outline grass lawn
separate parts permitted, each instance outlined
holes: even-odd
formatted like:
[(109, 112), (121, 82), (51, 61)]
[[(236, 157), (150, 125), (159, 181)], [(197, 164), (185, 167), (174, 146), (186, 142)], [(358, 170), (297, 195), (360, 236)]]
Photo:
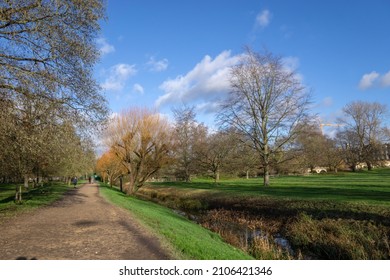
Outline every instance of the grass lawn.
[(16, 184), (0, 184), (0, 224), (5, 217), (11, 217), (19, 213), (32, 210), (42, 206), (47, 205), (60, 198), (69, 188), (66, 184), (57, 182), (53, 182), (42, 187), (34, 188), (30, 188), (28, 191), (23, 188), (23, 192), (22, 197), (23, 201), (21, 204), (17, 204), (14, 202), (15, 194)]
[(217, 185), (211, 180), (206, 180), (196, 179), (189, 183), (179, 182), (159, 182), (151, 183), (150, 186), (156, 190), (162, 190), (168, 187), (175, 188), (177, 192), (197, 193), (218, 196), (228, 196), (267, 197), (280, 199), (313, 200), (323, 200), (343, 202), (353, 202), (373, 205), (390, 206), (390, 169), (378, 169), (369, 172), (365, 171), (350, 173), (341, 172), (337, 174), (316, 174), (305, 176), (283, 176), (271, 178), (271, 186), (266, 188), (262, 186), (262, 178), (221, 180)]
[(150, 202), (137, 199), (133, 197), (126, 196), (115, 189), (102, 185), (100, 192), (103, 196), (111, 202), (130, 211), (141, 222), (160, 236), (163, 236), (163, 243), (167, 241), (177, 254), (176, 258), (186, 259), (209, 260), (218, 259), (216, 260), (229, 259), (252, 259), (249, 255), (222, 241), (220, 236), (190, 221), (175, 213), (170, 209)]

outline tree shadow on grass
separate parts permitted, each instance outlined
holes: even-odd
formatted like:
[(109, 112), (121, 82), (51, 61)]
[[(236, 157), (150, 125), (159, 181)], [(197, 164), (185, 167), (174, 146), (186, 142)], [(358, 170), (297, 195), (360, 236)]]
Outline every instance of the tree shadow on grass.
[(0, 199), (0, 204), (4, 204), (14, 201), (15, 197), (16, 196), (10, 196), (6, 198), (5, 198), (1, 200)]

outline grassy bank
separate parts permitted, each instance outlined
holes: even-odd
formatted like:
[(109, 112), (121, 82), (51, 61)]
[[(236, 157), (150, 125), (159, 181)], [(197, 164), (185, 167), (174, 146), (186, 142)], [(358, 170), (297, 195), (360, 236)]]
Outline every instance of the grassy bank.
[(111, 202), (130, 211), (133, 215), (145, 225), (154, 231), (158, 235), (163, 236), (163, 240), (169, 243), (177, 254), (176, 258), (188, 259), (207, 260), (216, 259), (220, 260), (225, 259), (251, 259), (251, 257), (243, 252), (223, 242), (220, 236), (193, 223), (172, 211), (172, 210), (150, 202), (144, 201), (131, 197), (125, 195), (114, 189), (102, 185), (100, 192), (103, 196)]
[(17, 204), (14, 202), (15, 196), (15, 190), (17, 186), (16, 184), (0, 184), (0, 224), (4, 218), (11, 217), (17, 214), (35, 209), (42, 206), (47, 205), (57, 200), (63, 196), (63, 194), (70, 188), (66, 184), (57, 182), (52, 182), (43, 186), (35, 188), (30, 188), (27, 190), (23, 188), (23, 192), (22, 197), (23, 200), (21, 204)]
[[(165, 183), (154, 183), (141, 189), (138, 195), (171, 208), (178, 209), (191, 213), (201, 213), (200, 223), (219, 234), (233, 245), (247, 251), (257, 258), (270, 258), (275, 259), (286, 258), (337, 259), (390, 259), (390, 169), (379, 169), (371, 172), (345, 173), (320, 175), (276, 177), (272, 178), (270, 188), (261, 187), (261, 179), (225, 180), (216, 185), (209, 180), (198, 180), (188, 184), (179, 182)], [(293, 256), (279, 253), (272, 240), (280, 235), (288, 239), (294, 252)], [(248, 232), (261, 232), (262, 236), (248, 244)], [(270, 241), (264, 243), (264, 236)]]

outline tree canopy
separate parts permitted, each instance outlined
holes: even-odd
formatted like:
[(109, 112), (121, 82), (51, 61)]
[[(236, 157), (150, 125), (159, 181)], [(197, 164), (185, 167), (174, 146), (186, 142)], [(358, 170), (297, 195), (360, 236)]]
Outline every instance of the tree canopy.
[[(84, 132), (94, 127), (106, 118), (108, 111), (107, 102), (93, 76), (93, 68), (98, 59), (99, 55), (95, 42), (100, 30), (99, 21), (104, 18), (105, 6), (102, 0), (59, 0), (55, 1), (33, 0), (9, 0), (0, 2), (0, 103), (5, 110), (0, 115), (0, 144), (7, 149), (0, 152), (0, 159), (10, 163), (2, 175), (27, 177), (37, 173), (37, 165), (41, 174), (46, 166), (59, 166), (55, 163), (61, 162), (70, 169), (64, 173), (76, 175), (74, 165), (66, 160), (75, 161), (77, 157), (93, 156), (91, 142)], [(69, 155), (76, 153), (73, 158)], [(55, 173), (60, 172), (59, 167)]]

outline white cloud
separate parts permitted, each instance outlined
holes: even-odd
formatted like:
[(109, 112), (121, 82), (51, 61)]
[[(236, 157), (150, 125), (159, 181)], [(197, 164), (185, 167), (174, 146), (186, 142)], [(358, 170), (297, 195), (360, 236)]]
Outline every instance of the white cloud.
[(283, 57), (282, 59), (283, 69), (289, 73), (294, 73), (294, 77), (300, 82), (303, 83), (304, 79), (304, 78), (303, 74), (298, 72), (299, 64), (300, 66), (300, 61), (298, 57), (290, 56), (286, 57)]
[(116, 51), (115, 50), (114, 46), (109, 44), (106, 40), (105, 38), (101, 37), (96, 40), (100, 52), (102, 56), (103, 55)]
[(390, 87), (390, 71), (382, 75), (375, 71), (370, 72), (372, 73), (364, 74), (362, 77), (359, 83), (359, 87), (361, 90), (365, 90), (376, 87)]
[(266, 10), (263, 10), (257, 15), (256, 20), (256, 26), (258, 26), (262, 28), (264, 28), (269, 25), (270, 21), (272, 17), (272, 15), (269, 10), (265, 9)]
[(381, 85), (384, 87), (390, 87), (390, 71), (388, 72), (381, 77)]
[(380, 74), (374, 71), (368, 74), (364, 74), (361, 79), (359, 83), (359, 87), (361, 90), (365, 90), (374, 86), (376, 81), (379, 78)]
[(165, 58), (160, 60), (156, 61), (154, 57), (152, 56), (147, 63), (147, 64), (150, 68), (150, 71), (156, 72), (160, 72), (165, 71), (168, 67), (168, 63), (169, 65), (168, 59)]
[(160, 85), (160, 89), (166, 92), (156, 100), (156, 106), (160, 106), (169, 103), (174, 103), (181, 102), (188, 103), (197, 101), (206, 102), (214, 102), (229, 91), (229, 75), (230, 67), (238, 63), (240, 56), (231, 56), (231, 51), (224, 51), (213, 59), (208, 55), (203, 58), (193, 69), (183, 76), (179, 76), (174, 79), (167, 80)]
[(144, 94), (144, 88), (139, 84), (137, 83), (133, 85), (133, 92), (135, 93), (142, 94), (140, 95)]
[(136, 74), (137, 72), (135, 65), (123, 64), (119, 64), (112, 66), (106, 73), (108, 76), (103, 84), (101, 84), (102, 88), (108, 90), (121, 90), (123, 89), (128, 78)]

